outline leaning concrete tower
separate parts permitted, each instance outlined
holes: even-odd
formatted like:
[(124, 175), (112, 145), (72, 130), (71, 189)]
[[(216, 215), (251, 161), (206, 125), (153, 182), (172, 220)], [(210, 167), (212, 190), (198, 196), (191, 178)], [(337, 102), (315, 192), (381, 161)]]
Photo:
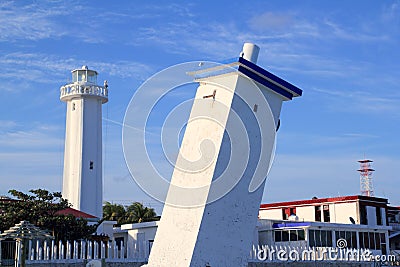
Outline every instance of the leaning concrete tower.
[(163, 211), (147, 266), (156, 267), (170, 266), (189, 267), (205, 267), (226, 266), (245, 267), (249, 256), (266, 178), (273, 156), (276, 130), (279, 126), (279, 119), (282, 103), (302, 94), (300, 89), (256, 65), (260, 47), (246, 42), (239, 58), (228, 63), (191, 73), (199, 84), (193, 104), (171, 180)]

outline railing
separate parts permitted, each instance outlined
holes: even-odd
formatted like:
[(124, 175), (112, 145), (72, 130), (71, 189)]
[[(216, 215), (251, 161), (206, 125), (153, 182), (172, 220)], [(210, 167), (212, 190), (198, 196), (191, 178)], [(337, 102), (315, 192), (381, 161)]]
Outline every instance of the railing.
[(38, 241), (29, 241), (29, 245), (27, 259), (27, 263), (42, 262), (48, 262), (46, 263), (55, 262), (59, 263), (70, 262), (82, 262), (85, 260), (100, 259), (104, 259), (107, 261), (120, 261), (143, 262), (147, 261), (148, 253), (145, 249), (145, 244), (140, 244), (137, 242), (132, 242), (126, 246), (122, 242), (120, 243), (104, 241), (74, 241), (70, 242)]
[(107, 102), (108, 98), (108, 90), (107, 88), (103, 86), (86, 84), (72, 83), (74, 84), (69, 84), (65, 85), (60, 88), (60, 99), (62, 100), (67, 99), (73, 96), (78, 95), (87, 95), (98, 96), (103, 98), (103, 103)]

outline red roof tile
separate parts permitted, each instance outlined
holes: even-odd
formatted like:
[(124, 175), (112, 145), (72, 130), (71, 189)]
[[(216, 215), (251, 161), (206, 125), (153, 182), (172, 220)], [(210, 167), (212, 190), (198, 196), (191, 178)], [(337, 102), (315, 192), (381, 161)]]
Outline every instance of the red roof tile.
[(92, 219), (97, 218), (97, 217), (81, 211), (72, 208), (69, 208), (56, 212), (56, 214), (61, 215), (72, 215), (77, 218)]

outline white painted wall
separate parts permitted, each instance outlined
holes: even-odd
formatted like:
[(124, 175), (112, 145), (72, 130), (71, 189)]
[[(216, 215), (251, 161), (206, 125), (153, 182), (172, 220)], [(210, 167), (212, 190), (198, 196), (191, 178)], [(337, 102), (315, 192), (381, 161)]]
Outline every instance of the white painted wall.
[(346, 202), (342, 203), (333, 203), (329, 205), (329, 208), (331, 216), (331, 222), (334, 223), (338, 223), (351, 224), (349, 217), (351, 217), (357, 222), (355, 223), (360, 223), (360, 220), (358, 216), (358, 207), (357, 202)]
[[(102, 99), (95, 96), (78, 96), (67, 101), (66, 132), (64, 158), (64, 168), (62, 196), (70, 201), (74, 208), (100, 218), (102, 217)], [(90, 169), (90, 162), (93, 161), (93, 169)]]
[(118, 222), (116, 221), (103, 221), (99, 226), (97, 229), (96, 233), (99, 234), (104, 234), (110, 237), (110, 240), (113, 240), (114, 229), (113, 225), (114, 225)]
[(279, 220), (282, 220), (282, 210), (280, 209), (269, 209), (265, 210), (260, 210), (259, 213), (259, 219)]
[(137, 251), (139, 251), (141, 257), (147, 258), (149, 256), (150, 250), (149, 246), (150, 242), (154, 240), (157, 230), (158, 225), (159, 221), (148, 222), (131, 224), (122, 225), (120, 230), (127, 230), (128, 233), (127, 242), (126, 244), (129, 246), (129, 250), (133, 250), (135, 245)]
[[(345, 202), (341, 203), (325, 203), (320, 204), (322, 211), (324, 205), (329, 205), (330, 219), (330, 223), (340, 223), (349, 224), (351, 223), (349, 219), (350, 216), (353, 217), (356, 222), (359, 223), (358, 212), (357, 210), (358, 208), (357, 202)], [(311, 205), (296, 206), (296, 214), (299, 221), (315, 221), (315, 204), (309, 204)], [(269, 209), (260, 209), (259, 214), (259, 219), (282, 220), (282, 208), (273, 208)], [(321, 214), (321, 221), (324, 221), (323, 212)], [(384, 208), (382, 213), (385, 213)], [(384, 216), (381, 217), (384, 218)], [(375, 220), (376, 223), (376, 217)]]
[(315, 206), (299, 206), (301, 207), (296, 207), (296, 214), (298, 217), (300, 222), (301, 221), (315, 221)]
[[(233, 98), (233, 90), (228, 90), (207, 84), (201, 84), (197, 90), (191, 113), (182, 142), (179, 154), (173, 174), (171, 182), (172, 185), (169, 190), (166, 202), (181, 206), (165, 205), (150, 257), (148, 266), (190, 266), (194, 249), (202, 220), (211, 182), (217, 161), (216, 155), (218, 155), (222, 141), (225, 128), (229, 113), (229, 109)], [(213, 143), (216, 150), (215, 152), (210, 149), (202, 152), (212, 154), (209, 162), (199, 162), (207, 167), (197, 172), (188, 172), (184, 171), (191, 168), (186, 161), (196, 161), (201, 158), (199, 145), (204, 139), (209, 140)], [(237, 79), (236, 75), (225, 76), (225, 83), (231, 88), (235, 88)], [(203, 96), (213, 94), (213, 90), (217, 90), (217, 103), (212, 98), (203, 100)], [(184, 190), (189, 187), (201, 188), (195, 192)], [(182, 208), (183, 205), (188, 206), (195, 206), (191, 208)], [(203, 119), (198, 117), (203, 115)]]
[[(248, 255), (252, 244), (253, 232), (257, 222), (257, 217), (265, 181), (253, 192), (249, 192), (249, 188), (258, 160), (261, 136), (258, 131), (259, 125), (253, 122), (256, 118), (261, 121), (270, 119), (265, 114), (265, 110), (260, 110), (256, 113), (245, 111), (247, 107), (233, 92), (243, 95), (251, 94), (251, 90), (257, 90), (252, 82), (237, 73), (232, 73), (208, 78), (206, 82), (200, 82), (180, 150), (170, 187), (167, 198), (167, 203), (172, 203), (176, 205), (165, 205), (150, 257), (148, 266), (231, 266), (242, 267), (247, 266)], [(232, 149), (239, 149), (231, 153), (235, 157), (230, 165), (231, 173), (225, 173), (218, 179), (227, 179), (231, 180), (241, 178), (230, 192), (216, 201), (206, 204), (219, 189), (218, 185), (211, 183), (217, 173), (226, 166), (221, 162), (231, 155), (227, 142), (232, 143)], [(214, 144), (216, 158), (212, 157), (207, 167), (197, 172), (182, 172), (178, 167), (187, 166), (185, 160), (197, 161), (201, 156), (199, 152), (199, 145), (204, 140), (209, 140)], [(275, 93), (268, 93), (266, 89), (259, 88), (267, 96), (274, 112), (275, 123), (272, 129), (274, 132), (281, 105), (283, 99)], [(273, 143), (268, 138), (267, 133), (263, 133), (264, 148), (268, 155), (263, 162), (268, 165)], [(250, 107), (264, 100), (260, 98), (245, 98), (250, 100)], [(178, 186), (183, 187), (203, 187), (196, 191), (181, 190)], [(203, 96), (210, 95), (216, 90), (216, 102), (211, 98), (203, 99)], [(176, 206), (180, 203), (196, 205), (190, 208), (184, 208)], [(224, 136), (225, 128), (229, 130), (230, 140)], [(238, 124), (235, 112), (243, 116)], [(246, 136), (241, 135), (244, 123), (247, 132)], [(250, 157), (248, 160), (246, 152), (250, 145)], [(247, 168), (242, 177), (238, 177), (242, 172), (247, 163)], [(213, 82), (228, 87), (215, 86)], [(214, 151), (203, 151), (203, 158), (205, 153)], [(249, 144), (245, 143), (248, 137)], [(266, 176), (266, 170), (262, 175)]]

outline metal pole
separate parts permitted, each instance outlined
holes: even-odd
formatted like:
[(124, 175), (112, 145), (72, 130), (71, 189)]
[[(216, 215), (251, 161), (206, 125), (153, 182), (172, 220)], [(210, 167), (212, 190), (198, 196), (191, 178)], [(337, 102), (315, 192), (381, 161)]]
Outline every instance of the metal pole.
[(19, 239), (16, 239), (16, 242), (15, 247), (16, 245), (15, 254), (15, 267), (19, 267), (20, 263), (19, 265), (20, 261), (20, 243)]

